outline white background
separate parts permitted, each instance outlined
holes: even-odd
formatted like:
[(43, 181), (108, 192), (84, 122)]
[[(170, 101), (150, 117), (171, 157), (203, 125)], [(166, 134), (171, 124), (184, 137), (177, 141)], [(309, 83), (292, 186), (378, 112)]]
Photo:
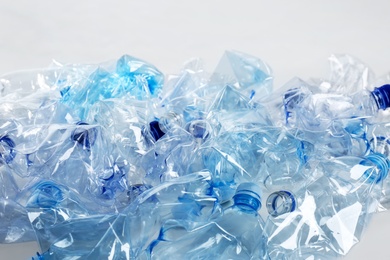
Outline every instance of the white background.
[[(148, 61), (155, 65), (165, 73), (177, 73), (184, 61), (197, 56), (204, 60), (209, 71), (213, 69), (225, 49), (233, 49), (248, 53), (261, 58), (273, 68), (276, 88), (294, 76), (298, 76), (304, 79), (327, 76), (327, 58), (330, 54), (345, 53), (353, 55), (368, 64), (378, 76), (390, 71), (390, 1), (372, 1), (363, 0), (325, 1), (213, 1), (209, 0), (185, 1), (174, 0), (156, 1), (137, 1), (68, 0), (64, 1), (34, 0), (0, 0), (0, 74), (17, 70), (48, 66), (53, 59), (65, 63), (94, 63), (115, 59), (126, 53)], [(361, 242), (354, 247), (346, 259), (390, 259), (390, 213), (381, 213), (374, 217)], [(28, 259), (37, 250), (35, 244), (0, 245), (0, 259)]]

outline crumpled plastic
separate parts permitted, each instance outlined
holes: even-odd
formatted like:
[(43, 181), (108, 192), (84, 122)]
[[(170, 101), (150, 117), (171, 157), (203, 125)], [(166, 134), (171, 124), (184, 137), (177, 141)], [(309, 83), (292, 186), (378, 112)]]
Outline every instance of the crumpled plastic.
[[(41, 250), (33, 259), (158, 259), (158, 253), (172, 245), (175, 250), (166, 252), (175, 256), (243, 259), (329, 259), (346, 255), (359, 240), (372, 214), (389, 208), (389, 183), (387, 176), (390, 165), (389, 130), (386, 107), (389, 76), (377, 78), (365, 64), (349, 55), (333, 55), (329, 58), (330, 72), (329, 78), (305, 80), (296, 78), (273, 90), (273, 77), (271, 68), (260, 59), (237, 51), (226, 51), (213, 73), (206, 74), (199, 59), (190, 60), (177, 75), (165, 75), (153, 65), (127, 54), (115, 61), (98, 64), (54, 64), (49, 68), (2, 75), (0, 81), (0, 243), (11, 243), (37, 240)], [(248, 228), (245, 223), (230, 223), (232, 232), (218, 227), (226, 211), (236, 219), (259, 197), (259, 209), (254, 217), (260, 224), (254, 229)], [(237, 209), (234, 198), (236, 191), (242, 183), (250, 183), (261, 189), (261, 195), (251, 190)], [(212, 236), (202, 247), (180, 249), (191, 239), (200, 242), (210, 231)], [(242, 241), (234, 226), (240, 224), (247, 233)]]

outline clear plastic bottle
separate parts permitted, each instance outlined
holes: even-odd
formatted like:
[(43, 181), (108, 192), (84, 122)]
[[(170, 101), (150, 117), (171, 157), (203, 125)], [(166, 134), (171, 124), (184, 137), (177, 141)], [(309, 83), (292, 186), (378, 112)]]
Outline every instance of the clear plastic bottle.
[(374, 191), (387, 176), (390, 164), (386, 158), (379, 154), (371, 154), (364, 158), (354, 157), (340, 157), (322, 164), (323, 175), (308, 183), (300, 189), (294, 191), (282, 190), (272, 193), (267, 200), (267, 208), (270, 214), (267, 220), (265, 229), (270, 238), (268, 242), (271, 257), (277, 257), (290, 254), (294, 251), (304, 247), (314, 255), (319, 248), (326, 248), (333, 255), (345, 255), (359, 240), (362, 231), (371, 212), (370, 208), (373, 202)]
[(210, 123), (213, 129), (215, 135), (225, 132), (238, 131), (244, 131), (250, 128), (273, 125), (269, 115), (265, 109), (260, 103), (252, 104), (249, 99), (242, 95), (238, 90), (228, 84), (218, 92), (209, 108), (207, 119)]
[[(23, 192), (22, 204), (27, 208), (28, 215), (37, 237), (41, 250), (46, 251), (54, 244), (58, 242), (60, 244), (65, 241), (69, 234), (68, 232), (64, 232), (71, 219), (79, 217), (86, 217), (90, 215), (88, 210), (83, 206), (78, 195), (71, 190), (64, 186), (51, 181), (42, 180), (34, 184)], [(89, 201), (83, 201), (86, 202), (92, 203)]]
[(330, 128), (331, 124), (336, 120), (352, 118), (369, 118), (374, 119), (378, 116), (378, 111), (387, 109), (390, 105), (390, 85), (388, 84), (376, 88), (372, 91), (364, 90), (359, 91), (350, 96), (340, 94), (316, 92), (308, 95), (295, 107), (291, 109), (296, 113), (296, 126), (305, 129), (313, 131), (320, 131)]
[(267, 188), (269, 187), (282, 185), (287, 183), (292, 184), (292, 182), (297, 183), (306, 178), (305, 173), (306, 164), (311, 161), (314, 156), (314, 145), (307, 141), (298, 138), (293, 135), (283, 127), (271, 127), (267, 128), (263, 128), (256, 133), (256, 138), (251, 139), (255, 145), (257, 150), (264, 154), (264, 162), (261, 166), (260, 173), (257, 180), (264, 183)]
[(272, 91), (272, 87), (273, 79), (272, 72), (269, 66), (261, 60), (253, 56), (233, 50), (230, 50), (225, 52), (210, 79), (212, 85), (231, 85), (246, 97), (246, 98), (255, 100), (260, 99)]
[[(207, 181), (210, 177), (208, 173), (204, 172), (199, 172), (176, 178), (153, 187), (145, 187), (147, 189), (137, 195), (132, 191), (129, 195), (130, 204), (118, 216), (93, 250), (88, 255), (88, 259), (148, 259), (140, 257), (147, 254), (146, 250), (150, 243), (157, 238), (162, 225), (167, 221), (173, 219), (178, 222), (183, 223), (207, 223), (215, 215), (219, 215), (220, 211), (216, 199), (211, 196), (207, 195)], [(217, 212), (214, 212), (214, 207)]]
[(159, 239), (151, 244), (150, 251), (151, 259), (163, 259), (167, 258), (188, 259), (266, 259), (267, 253), (265, 246), (263, 246), (266, 238), (262, 237), (263, 231), (263, 221), (257, 212), (261, 206), (261, 192), (259, 187), (252, 183), (244, 183), (239, 186), (233, 199), (235, 203), (230, 208), (225, 209), (221, 217), (209, 223), (191, 230), (182, 229), (180, 234), (180, 226), (170, 226), (161, 230)]
[(226, 132), (216, 137), (211, 139), (202, 146), (192, 155), (191, 160), (187, 165), (186, 172), (194, 172), (204, 170), (208, 170), (211, 174), (212, 178), (211, 182), (214, 192), (218, 194), (218, 198), (221, 203), (231, 200), (238, 185), (243, 182), (254, 180), (257, 175), (263, 159), (262, 154), (257, 154), (256, 148), (253, 144), (253, 132), (242, 132)]

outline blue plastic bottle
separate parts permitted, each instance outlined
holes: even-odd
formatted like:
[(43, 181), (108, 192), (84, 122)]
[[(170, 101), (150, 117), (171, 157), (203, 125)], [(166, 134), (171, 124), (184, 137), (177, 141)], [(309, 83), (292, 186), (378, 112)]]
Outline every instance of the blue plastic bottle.
[(100, 67), (89, 76), (87, 80), (79, 82), (75, 82), (74, 85), (66, 86), (61, 89), (61, 102), (69, 106), (72, 110), (76, 111), (81, 120), (86, 120), (90, 109), (97, 101), (113, 98), (134, 98), (140, 100), (144, 100), (150, 98), (157, 97), (162, 88), (164, 77), (160, 71), (152, 65), (128, 55), (124, 55), (117, 61), (115, 71), (105, 69)]
[(177, 258), (178, 259), (263, 259), (267, 257), (267, 252), (263, 245), (265, 239), (262, 235), (263, 231), (263, 221), (257, 212), (261, 206), (261, 193), (259, 187), (252, 183), (244, 183), (239, 186), (233, 199), (235, 203), (230, 208), (225, 209), (222, 216), (214, 221), (192, 230), (182, 230), (180, 235), (180, 226), (171, 226), (167, 229), (162, 229), (159, 239), (152, 244), (150, 249), (151, 259)]

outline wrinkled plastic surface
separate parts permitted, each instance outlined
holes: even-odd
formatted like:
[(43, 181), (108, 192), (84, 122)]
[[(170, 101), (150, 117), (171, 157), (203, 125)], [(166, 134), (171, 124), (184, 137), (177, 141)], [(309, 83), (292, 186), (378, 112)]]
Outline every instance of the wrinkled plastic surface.
[(366, 65), (348, 55), (334, 55), (330, 57), (330, 78), (306, 81), (296, 78), (273, 90), (271, 68), (260, 59), (237, 51), (226, 51), (213, 73), (206, 74), (199, 59), (190, 60), (177, 75), (165, 75), (154, 66), (135, 57), (124, 55), (116, 61), (93, 65), (54, 65), (47, 69), (5, 74), (0, 80), (0, 242), (9, 243), (37, 240), (41, 250), (33, 259), (157, 259), (170, 257), (194, 259), (329, 259), (345, 255), (359, 240), (371, 214), (388, 209), (390, 203), (388, 119), (385, 111), (390, 104), (389, 77), (376, 78)]

